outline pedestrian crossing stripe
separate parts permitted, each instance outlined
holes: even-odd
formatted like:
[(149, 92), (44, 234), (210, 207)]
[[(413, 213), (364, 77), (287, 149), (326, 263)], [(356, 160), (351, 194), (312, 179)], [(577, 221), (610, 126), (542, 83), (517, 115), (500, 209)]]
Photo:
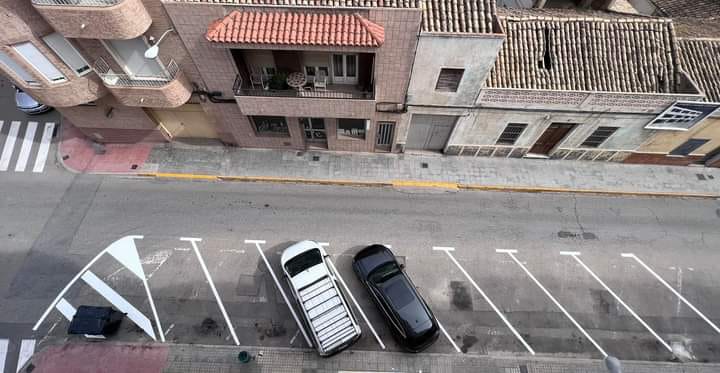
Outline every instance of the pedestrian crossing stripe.
[[(11, 368), (6, 372), (11, 373), (18, 373), (23, 366), (30, 360), (35, 351), (36, 343), (36, 339), (22, 339), (18, 353), (17, 363), (14, 370)], [(0, 373), (5, 373), (5, 367), (8, 359), (9, 343), (9, 339), (0, 339)]]
[(16, 172), (25, 172), (28, 168), (34, 154), (34, 161), (32, 168), (32, 173), (42, 173), (48, 158), (53, 135), (55, 128), (55, 122), (47, 122), (41, 127), (37, 121), (30, 121), (25, 125), (20, 121), (12, 121), (9, 125), (4, 121), (0, 120), (0, 172), (11, 170), (11, 166), (14, 160), (15, 162), (13, 170)]

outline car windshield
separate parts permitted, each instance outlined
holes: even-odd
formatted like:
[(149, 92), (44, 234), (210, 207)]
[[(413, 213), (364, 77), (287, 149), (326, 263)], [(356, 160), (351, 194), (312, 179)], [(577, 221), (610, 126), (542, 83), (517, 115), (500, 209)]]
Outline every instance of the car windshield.
[(301, 254), (291, 259), (285, 264), (285, 268), (290, 276), (293, 277), (299, 273), (305, 270), (318, 264), (322, 263), (322, 257), (319, 249), (312, 249)]
[(375, 269), (370, 273), (369, 278), (372, 282), (379, 285), (387, 281), (400, 271), (398, 267), (394, 262), (389, 262), (382, 265)]

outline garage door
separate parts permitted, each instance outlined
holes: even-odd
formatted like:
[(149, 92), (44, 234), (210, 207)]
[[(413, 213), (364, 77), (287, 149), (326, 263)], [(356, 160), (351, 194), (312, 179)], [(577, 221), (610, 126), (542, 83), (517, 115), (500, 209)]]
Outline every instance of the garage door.
[(457, 120), (457, 116), (420, 115), (413, 115), (412, 118), (406, 143), (406, 149), (423, 150), (442, 151), (445, 147), (454, 126)]

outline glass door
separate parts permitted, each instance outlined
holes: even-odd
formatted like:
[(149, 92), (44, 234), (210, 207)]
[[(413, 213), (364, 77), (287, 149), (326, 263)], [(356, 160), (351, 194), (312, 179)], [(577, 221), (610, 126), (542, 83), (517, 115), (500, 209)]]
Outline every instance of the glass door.
[(327, 140), (326, 129), (325, 125), (324, 118), (300, 118), (300, 123), (304, 132), (305, 138), (306, 143), (310, 146), (314, 146), (327, 147)]
[(354, 85), (358, 83), (358, 68), (357, 64), (358, 58), (356, 54), (331, 54), (332, 61), (331, 65), (333, 70), (332, 79), (333, 83), (338, 84), (349, 84)]

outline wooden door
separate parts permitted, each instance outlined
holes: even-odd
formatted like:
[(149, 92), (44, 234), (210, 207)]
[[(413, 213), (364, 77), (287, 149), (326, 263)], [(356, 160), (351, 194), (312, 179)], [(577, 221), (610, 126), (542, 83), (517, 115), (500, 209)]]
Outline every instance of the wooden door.
[(575, 124), (559, 123), (552, 123), (544, 132), (527, 153), (544, 155), (548, 155), (557, 144), (565, 138), (567, 134), (571, 131)]

